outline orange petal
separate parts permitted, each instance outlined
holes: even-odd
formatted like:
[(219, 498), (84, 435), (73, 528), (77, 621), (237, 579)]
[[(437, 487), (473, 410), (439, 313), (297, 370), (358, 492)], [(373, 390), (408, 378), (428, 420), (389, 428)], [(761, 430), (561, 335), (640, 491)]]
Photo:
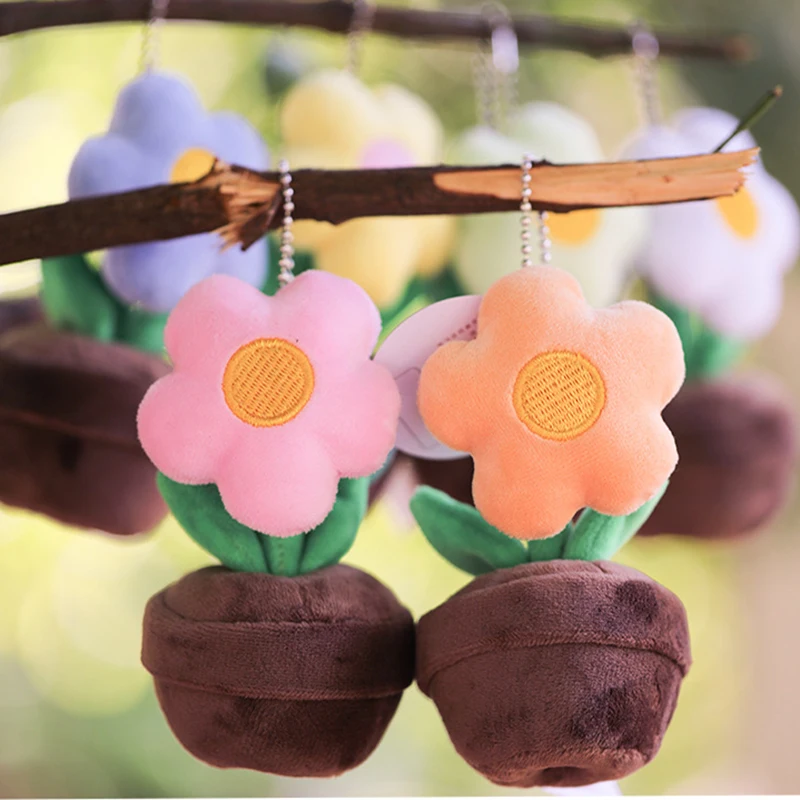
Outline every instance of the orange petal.
[(475, 393), (476, 382), (479, 377), (479, 351), (472, 346), (474, 342), (451, 342), (439, 348), (425, 363), (421, 372), (417, 398), (420, 414), (427, 427), (437, 439), (455, 450), (470, 451), (474, 438), (474, 428), (479, 426), (481, 413), (480, 396)]

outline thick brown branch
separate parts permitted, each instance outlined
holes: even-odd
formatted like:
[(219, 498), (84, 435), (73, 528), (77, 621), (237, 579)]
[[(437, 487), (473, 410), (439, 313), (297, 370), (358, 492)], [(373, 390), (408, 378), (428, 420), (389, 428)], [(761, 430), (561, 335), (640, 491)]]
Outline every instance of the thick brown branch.
[[(354, 6), (346, 0), (323, 0), (304, 2), (296, 0), (170, 0), (167, 17), (176, 20), (198, 20), (256, 25), (284, 25), (316, 28), (334, 32), (347, 32), (351, 26)], [(0, 36), (38, 29), (95, 23), (145, 21), (150, 14), (151, 0), (24, 0), (24, 2), (0, 2)], [(379, 6), (375, 12), (372, 30), (379, 33), (406, 38), (442, 40), (486, 38), (490, 32), (490, 24), (486, 16), (476, 12), (456, 11), (435, 11)], [(597, 56), (631, 52), (631, 32), (622, 27), (601, 27), (561, 22), (542, 16), (515, 17), (514, 26), (521, 45), (577, 50)], [(750, 59), (753, 49), (750, 40), (740, 35), (716, 36), (699, 36), (660, 31), (656, 33), (662, 54), (686, 57), (716, 58), (737, 61)]]
[[(0, 264), (217, 231), (228, 243), (248, 246), (281, 221), (275, 212), (280, 203), (278, 173), (255, 173), (243, 168), (217, 164), (210, 174), (196, 183), (167, 185), (121, 194), (92, 198), (0, 216)], [(353, 218), (377, 216), (454, 215), (516, 210), (520, 202), (520, 171), (518, 166), (482, 167), (424, 167), (383, 170), (298, 170), (293, 175), (295, 218), (340, 223)], [(534, 164), (532, 205), (535, 209), (565, 212), (586, 208), (640, 205), (697, 200), (733, 194), (744, 182), (743, 168), (751, 164), (759, 151), (755, 149), (738, 152), (645, 161), (560, 166), (542, 162)]]

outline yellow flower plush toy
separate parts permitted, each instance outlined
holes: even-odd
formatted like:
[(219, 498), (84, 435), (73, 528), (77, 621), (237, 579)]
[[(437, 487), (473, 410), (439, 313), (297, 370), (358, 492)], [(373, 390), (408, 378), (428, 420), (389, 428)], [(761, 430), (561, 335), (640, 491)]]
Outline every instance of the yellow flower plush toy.
[[(618, 301), (625, 276), (646, 232), (646, 215), (640, 207), (614, 209), (593, 209), (548, 216), (553, 265), (569, 272), (577, 278), (589, 303), (597, 308)], [(532, 103), (521, 108), (508, 120), (508, 136), (484, 126), (476, 127), (465, 133), (455, 145), (450, 158), (451, 163), (473, 165), (519, 163), (524, 152), (557, 163), (585, 163), (605, 160), (595, 132), (585, 120), (562, 106), (551, 103)], [(485, 214), (466, 217), (462, 224), (454, 265), (457, 276), (468, 292), (482, 294), (500, 278), (518, 269), (520, 260), (519, 243), (519, 222), (517, 214)]]
[[(297, 83), (284, 100), (281, 117), (285, 156), (294, 169), (309, 167), (332, 169), (385, 168), (435, 164), (441, 162), (442, 128), (430, 107), (418, 97), (396, 85), (384, 85), (371, 90), (350, 73), (324, 69)], [(317, 268), (351, 279), (363, 287), (380, 308), (390, 307), (400, 300), (409, 281), (415, 276), (433, 276), (445, 265), (453, 238), (454, 224), (450, 217), (376, 218), (355, 219), (336, 226), (322, 222), (297, 222), (294, 227), (296, 247), (313, 252)]]

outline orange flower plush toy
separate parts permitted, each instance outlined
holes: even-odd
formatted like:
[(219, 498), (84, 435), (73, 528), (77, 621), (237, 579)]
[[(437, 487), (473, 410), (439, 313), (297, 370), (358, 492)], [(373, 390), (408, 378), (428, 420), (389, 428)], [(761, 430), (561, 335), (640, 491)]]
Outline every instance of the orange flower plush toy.
[(604, 309), (594, 309), (585, 301), (578, 281), (568, 273), (551, 267), (528, 267), (501, 279), (489, 289), (479, 309), (477, 338), (467, 342), (451, 342), (439, 348), (423, 367), (418, 393), (419, 410), (432, 435), (451, 448), (471, 453), (475, 463), (473, 490), (476, 507), (488, 522), (513, 538), (538, 539), (558, 534), (584, 506), (614, 517), (632, 513), (658, 492), (677, 464), (677, 447), (660, 414), (684, 381), (684, 360), (678, 332), (667, 316), (647, 304), (629, 300)]

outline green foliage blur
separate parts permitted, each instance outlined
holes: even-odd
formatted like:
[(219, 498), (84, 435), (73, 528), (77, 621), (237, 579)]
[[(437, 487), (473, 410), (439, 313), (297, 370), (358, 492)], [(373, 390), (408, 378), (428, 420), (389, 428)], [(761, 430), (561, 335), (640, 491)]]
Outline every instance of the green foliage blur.
[[(475, 774), (454, 752), (433, 705), (412, 686), (382, 744), (366, 765), (338, 779), (319, 782), (283, 779), (241, 771), (218, 771), (193, 760), (174, 740), (157, 706), (149, 677), (139, 663), (142, 609), (149, 596), (183, 574), (212, 562), (170, 519), (150, 535), (119, 541), (96, 533), (73, 530), (23, 512), (0, 509), (0, 797), (338, 796), (522, 794), (496, 788)], [(622, 786), (626, 793), (793, 791), (800, 789), (800, 767), (786, 759), (773, 772), (772, 752), (788, 753), (779, 740), (783, 703), (798, 705), (797, 688), (783, 669), (774, 673), (785, 682), (766, 695), (763, 686), (770, 665), (790, 657), (747, 616), (756, 600), (766, 615), (785, 607), (758, 583), (780, 561), (798, 557), (789, 532), (799, 513), (794, 507), (758, 545), (722, 546), (664, 538), (632, 543), (620, 557), (676, 591), (688, 608), (695, 661), (660, 756)], [(116, 93), (138, 70), (141, 25), (71, 27), (0, 39), (0, 212), (64, 201), (71, 158), (86, 137), (105, 130)], [(740, 115), (769, 87), (782, 82), (787, 95), (755, 131), (768, 169), (800, 196), (800, 163), (794, 151), (800, 123), (800, 4), (792, 0), (595, 0), (507, 0), (509, 11), (625, 25), (636, 19), (694, 33), (721, 29), (748, 32), (760, 42), (760, 58), (747, 65), (662, 60), (660, 75), (662, 101), (668, 113), (686, 104), (714, 105)], [(188, 75), (209, 107), (236, 110), (258, 126), (279, 156), (276, 105), (295, 72), (346, 62), (345, 39), (324, 33), (179, 23), (166, 25), (160, 44), (161, 67)], [(536, 50), (523, 53), (519, 86), (520, 100), (555, 100), (585, 115), (597, 129), (609, 157), (640, 120), (628, 57), (598, 60), (576, 53)], [(403, 508), (386, 499), (373, 510), (346, 561), (374, 573), (419, 615), (439, 604), (469, 580), (433, 553)], [(470, 44), (424, 45), (374, 36), (367, 39), (361, 76), (367, 82), (395, 81), (416, 91), (431, 103), (452, 135), (476, 122)], [(791, 278), (784, 321), (755, 354), (755, 363), (771, 368), (800, 396), (800, 380), (791, 374), (800, 292)], [(2, 271), (0, 290), (13, 293), (30, 285), (36, 264)], [(405, 4), (434, 9), (437, 0), (419, 0)], [(767, 737), (775, 747), (751, 747), (758, 737)], [(437, 7), (467, 6), (441, 0)]]

